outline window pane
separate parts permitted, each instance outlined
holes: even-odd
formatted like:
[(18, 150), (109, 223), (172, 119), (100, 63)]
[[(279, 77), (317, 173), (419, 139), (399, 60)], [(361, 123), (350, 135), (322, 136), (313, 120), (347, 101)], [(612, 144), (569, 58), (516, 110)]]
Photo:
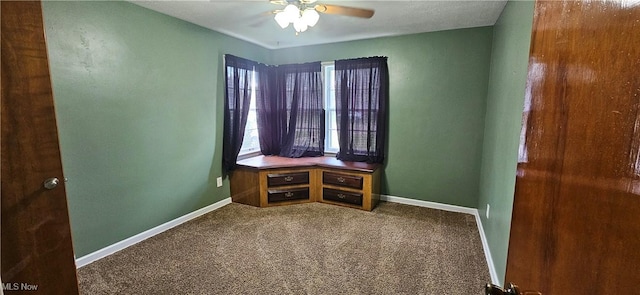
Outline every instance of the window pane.
[(329, 133), (330, 135), (331, 140), (331, 144), (327, 147), (327, 150), (336, 151), (340, 150), (339, 149), (338, 140), (338, 134), (337, 129), (331, 129)]
[(323, 64), (325, 76), (324, 77), (324, 95), (326, 115), (325, 152), (337, 152), (339, 148), (336, 118), (335, 99), (335, 73), (333, 64)]
[(251, 77), (251, 97), (250, 104), (245, 132), (243, 139), (243, 143), (240, 151), (240, 155), (253, 152), (260, 150), (258, 132), (257, 123), (256, 100), (256, 90), (257, 86), (256, 79), (256, 73), (252, 70)]

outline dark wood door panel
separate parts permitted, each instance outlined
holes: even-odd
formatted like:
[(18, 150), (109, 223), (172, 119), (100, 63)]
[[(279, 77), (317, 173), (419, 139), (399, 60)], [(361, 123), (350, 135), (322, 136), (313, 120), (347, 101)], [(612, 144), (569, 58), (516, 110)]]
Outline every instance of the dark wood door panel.
[[(11, 290), (26, 294), (77, 294), (78, 290), (71, 236), (57, 132), (44, 33), (41, 5), (39, 1), (1, 1), (1, 53), (2, 57), (1, 136), (1, 228), (1, 260), (2, 282)], [(61, 181), (56, 188), (48, 189), (42, 187), (45, 179), (56, 177)]]
[(523, 125), (524, 139), (521, 143), (514, 201), (506, 280), (516, 282), (529, 289), (536, 289), (545, 294), (607, 294), (614, 290), (636, 290), (640, 277), (634, 270), (640, 263), (640, 150), (640, 37), (640, 6), (610, 1), (537, 1), (535, 11)]

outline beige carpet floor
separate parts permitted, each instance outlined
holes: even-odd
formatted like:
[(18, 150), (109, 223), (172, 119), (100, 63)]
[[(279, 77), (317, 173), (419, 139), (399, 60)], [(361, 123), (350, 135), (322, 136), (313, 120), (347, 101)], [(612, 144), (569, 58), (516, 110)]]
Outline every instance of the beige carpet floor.
[(490, 278), (474, 216), (406, 205), (382, 202), (371, 212), (318, 203), (268, 208), (259, 208), (233, 203), (79, 269), (78, 271), (81, 294), (457, 294), (483, 294), (483, 287)]

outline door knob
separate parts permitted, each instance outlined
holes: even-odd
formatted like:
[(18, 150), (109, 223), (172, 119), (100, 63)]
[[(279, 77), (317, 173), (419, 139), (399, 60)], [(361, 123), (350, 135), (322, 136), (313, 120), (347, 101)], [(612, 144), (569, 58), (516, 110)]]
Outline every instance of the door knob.
[(55, 178), (49, 178), (45, 180), (43, 185), (44, 187), (45, 188), (49, 190), (54, 189), (59, 183), (59, 179), (54, 177)]
[(485, 294), (488, 295), (542, 295), (542, 293), (535, 291), (520, 291), (520, 288), (512, 283), (508, 283), (508, 287), (506, 290), (498, 286), (488, 283), (485, 287)]

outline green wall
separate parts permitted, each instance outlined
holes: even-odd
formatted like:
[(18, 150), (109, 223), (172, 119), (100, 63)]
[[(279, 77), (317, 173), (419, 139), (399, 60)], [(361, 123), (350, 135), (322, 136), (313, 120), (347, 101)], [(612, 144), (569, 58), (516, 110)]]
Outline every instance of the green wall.
[[(272, 64), (383, 55), (389, 57), (390, 80), (389, 133), (388, 154), (384, 175), (383, 194), (470, 207), (492, 203), (492, 217), (485, 227), (498, 267), (504, 263), (512, 197), (516, 151), (527, 53), (529, 32), (521, 23), (532, 18), (531, 3), (510, 3), (497, 26), (447, 31), (275, 50), (270, 50), (125, 2), (63, 2), (45, 1), (43, 7), (65, 175), (76, 255), (82, 256), (228, 197), (229, 187), (226, 179), (222, 188), (215, 188), (215, 178), (221, 175), (223, 87), (222, 54), (228, 53)], [(488, 138), (482, 146), (484, 131)]]
[(67, 2), (45, 1), (43, 7), (64, 171), (69, 180), (66, 186), (76, 255), (80, 257), (230, 196), (227, 181), (222, 188), (216, 188), (215, 178), (221, 175), (223, 97), (222, 54), (231, 53), (266, 62), (269, 52), (262, 48), (149, 10), (127, 2)]
[(390, 82), (389, 125), (388, 150), (382, 190), (384, 194), (475, 208), (477, 204), (477, 197), (487, 88), (490, 60), (492, 31), (491, 27), (444, 31), (304, 47), (272, 50), (272, 62), (276, 64), (319, 60), (324, 61), (347, 58), (373, 56), (388, 56)]
[[(478, 207), (498, 278), (503, 281), (505, 273), (515, 182), (519, 138), (523, 107), (534, 5), (532, 1), (509, 1), (494, 27), (491, 67), (487, 99), (487, 109), (485, 121), (484, 138)], [(489, 219), (486, 218), (486, 204), (491, 206)]]

